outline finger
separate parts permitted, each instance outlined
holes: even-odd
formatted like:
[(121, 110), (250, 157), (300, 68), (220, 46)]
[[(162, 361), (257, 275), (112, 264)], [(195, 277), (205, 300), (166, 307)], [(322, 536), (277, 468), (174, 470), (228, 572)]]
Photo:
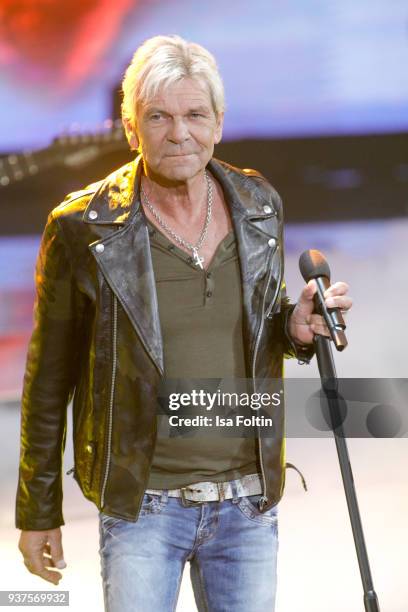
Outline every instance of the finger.
[(312, 324), (310, 327), (314, 334), (330, 337), (330, 333), (326, 325), (322, 325)]
[[(323, 316), (316, 314), (312, 314), (308, 316), (306, 320), (307, 324), (312, 328), (313, 326), (317, 329), (322, 329), (322, 327), (327, 328), (327, 326), (323, 317)], [(347, 314), (347, 310), (341, 310), (342, 313), (346, 318)]]
[(66, 566), (66, 562), (65, 562), (63, 553), (61, 531), (56, 531), (49, 534), (49, 542), (50, 546), (51, 556), (55, 565), (59, 569), (64, 569)]
[(314, 326), (320, 327), (325, 325), (325, 322), (323, 316), (317, 314), (313, 314), (308, 317), (307, 321), (311, 327)]
[(339, 295), (343, 295), (347, 293), (349, 289), (349, 285), (343, 281), (339, 281), (331, 285), (325, 290), (323, 294), (325, 298), (331, 296)]
[(44, 566), (49, 567), (55, 567), (55, 564), (50, 554), (45, 553), (44, 552), (43, 557)]
[(315, 314), (311, 314), (308, 318), (309, 327), (312, 332), (318, 334), (327, 336), (331, 334), (330, 333), (324, 319), (321, 315)]
[(307, 304), (309, 305), (313, 299), (314, 294), (316, 293), (317, 289), (316, 281), (312, 278), (303, 288), (301, 293), (299, 297), (298, 304), (302, 305), (303, 304)]
[(341, 309), (348, 310), (351, 308), (353, 302), (351, 297), (343, 295), (338, 295), (336, 296), (328, 297), (325, 299), (325, 303), (328, 308), (336, 308), (336, 307)]
[(55, 565), (51, 552), (51, 547), (48, 541), (43, 546), (43, 556), (44, 566), (49, 567), (55, 567)]
[(36, 558), (30, 557), (32, 558), (25, 558), (24, 563), (26, 567), (30, 573), (37, 575), (47, 581), (57, 585), (62, 577), (61, 573), (54, 571), (48, 570), (45, 566), (44, 560)]

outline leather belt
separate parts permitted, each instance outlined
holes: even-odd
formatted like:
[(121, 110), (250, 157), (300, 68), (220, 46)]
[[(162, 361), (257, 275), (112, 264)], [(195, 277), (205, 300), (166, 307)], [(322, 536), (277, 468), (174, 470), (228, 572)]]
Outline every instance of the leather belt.
[[(234, 498), (234, 484), (237, 497), (262, 494), (262, 486), (260, 474), (251, 474), (232, 481), (222, 482), (213, 482), (209, 481), (199, 482), (176, 489), (167, 490), (169, 497), (181, 497), (184, 503), (188, 502), (193, 503), (203, 503), (211, 501), (222, 501), (226, 499)], [(164, 491), (161, 489), (146, 489), (146, 493), (161, 495)]]

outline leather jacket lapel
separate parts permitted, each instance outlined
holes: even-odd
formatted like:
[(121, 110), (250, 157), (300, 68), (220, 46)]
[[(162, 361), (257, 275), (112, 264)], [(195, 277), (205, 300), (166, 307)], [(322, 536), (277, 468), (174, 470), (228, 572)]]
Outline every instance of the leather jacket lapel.
[[(263, 310), (267, 311), (273, 306), (271, 302), (272, 296), (276, 296), (276, 284), (279, 271), (280, 259), (277, 249), (279, 241), (279, 225), (276, 211), (272, 202), (263, 196), (255, 185), (253, 180), (230, 170), (227, 164), (212, 160), (208, 167), (223, 187), (225, 198), (230, 207), (230, 211), (236, 237), (241, 271), (245, 344), (247, 351), (248, 376), (251, 375), (250, 363)], [(272, 267), (274, 274), (267, 278)]]
[(113, 231), (107, 233), (104, 227), (103, 237), (88, 245), (103, 275), (125, 311), (144, 346), (162, 376), (164, 371), (163, 344), (159, 316), (157, 296), (147, 227), (140, 204), (138, 187), (142, 166), (140, 157), (128, 165), (128, 170), (118, 177), (112, 176), (98, 191), (89, 203), (83, 217), (84, 222), (102, 225), (115, 224)]

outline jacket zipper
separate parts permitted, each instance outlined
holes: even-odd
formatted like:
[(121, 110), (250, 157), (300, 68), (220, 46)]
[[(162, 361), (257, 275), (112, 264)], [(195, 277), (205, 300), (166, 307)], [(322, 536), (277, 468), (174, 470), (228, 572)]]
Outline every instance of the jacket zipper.
[[(265, 311), (264, 313), (265, 305), (265, 301), (272, 274), (272, 266), (270, 266), (269, 272), (265, 288), (262, 306), (262, 313), (261, 320), (257, 335), (253, 356), (252, 369), (253, 387), (254, 393), (256, 392), (255, 371), (257, 354), (261, 336), (264, 325)], [(266, 495), (266, 480), (263, 462), (262, 447), (260, 432), (260, 425), (257, 426), (258, 434), (258, 438), (260, 461), (261, 470), (263, 482), (263, 492), (258, 504), (261, 511), (267, 503), (268, 499)], [(282, 266), (280, 266), (280, 271), (275, 294), (272, 303), (276, 301), (280, 289), (282, 274)], [(271, 262), (273, 256), (279, 249), (279, 245), (277, 245), (270, 256)], [(275, 307), (275, 303), (270, 313), (272, 314)]]
[(117, 299), (115, 294), (113, 292), (113, 312), (112, 353), (111, 388), (109, 405), (108, 416), (108, 426), (107, 449), (104, 477), (102, 482), (101, 497), (101, 508), (103, 509), (104, 504), (105, 492), (108, 478), (110, 463), (112, 430), (113, 414), (113, 404), (116, 374), (117, 352)]

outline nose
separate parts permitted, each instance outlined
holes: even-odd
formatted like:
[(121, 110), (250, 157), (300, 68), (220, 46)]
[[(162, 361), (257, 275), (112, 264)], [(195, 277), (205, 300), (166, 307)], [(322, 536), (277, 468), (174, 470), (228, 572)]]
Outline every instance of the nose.
[(179, 144), (183, 142), (188, 139), (190, 135), (189, 132), (188, 127), (186, 123), (183, 118), (179, 117), (175, 117), (172, 122), (169, 131), (168, 135), (168, 139), (175, 144)]

